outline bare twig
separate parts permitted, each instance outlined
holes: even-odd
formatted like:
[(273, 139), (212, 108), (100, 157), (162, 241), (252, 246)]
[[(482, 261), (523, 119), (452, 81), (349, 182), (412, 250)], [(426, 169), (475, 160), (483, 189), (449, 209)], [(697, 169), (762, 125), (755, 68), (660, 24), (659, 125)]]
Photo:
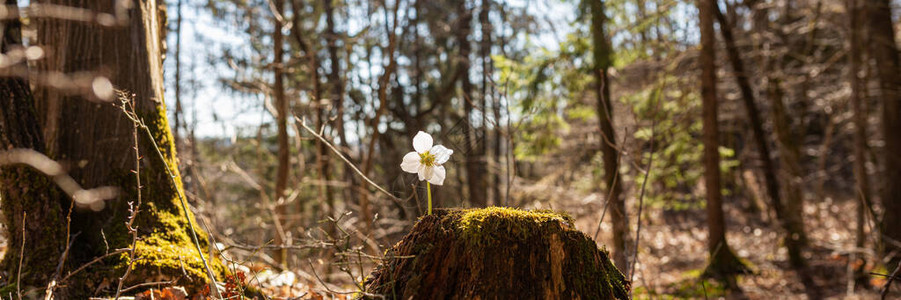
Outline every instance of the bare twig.
[[(604, 207), (595, 232), (593, 239), (596, 240), (601, 228), (602, 223), (605, 217), (612, 195), (613, 190), (612, 186), (616, 185), (619, 179), (620, 172), (615, 172), (612, 184), (608, 189), (609, 189), (605, 202)], [(617, 161), (616, 165), (619, 166), (624, 151), (620, 148), (615, 148), (617, 151)], [(628, 131), (623, 136), (622, 141), (619, 145), (625, 145), (627, 137), (629, 136)]]
[(637, 226), (635, 236), (635, 244), (632, 261), (630, 267), (629, 281), (633, 281), (635, 270), (635, 266), (637, 262), (639, 242), (640, 242), (641, 222), (641, 217), (643, 206), (643, 202), (646, 190), (646, 184), (651, 174), (654, 158), (654, 144), (656, 136), (657, 119), (656, 116), (659, 110), (661, 101), (660, 100), (661, 95), (663, 94), (666, 87), (666, 76), (665, 74), (660, 87), (657, 92), (656, 98), (655, 117), (652, 121), (650, 143), (650, 151), (647, 169), (644, 176), (640, 191), (638, 212), (637, 217)]
[(132, 249), (126, 248), (118, 249), (106, 254), (102, 256), (97, 257), (89, 262), (81, 266), (67, 275), (63, 279), (58, 282), (62, 283), (65, 282), (70, 278), (81, 271), (94, 264), (102, 260), (131, 250)]
[(26, 232), (25, 228), (26, 222), (27, 212), (23, 211), (22, 226), (22, 243), (21, 243), (19, 259), (18, 266), (16, 282), (16, 288), (18, 299), (22, 299), (21, 288), (21, 283), (20, 285), (22, 266), (23, 262), (25, 245), (26, 239)]
[[(57, 285), (58, 279), (62, 272), (70, 250), (72, 245), (74, 242), (74, 238), (71, 234), (71, 217), (75, 204), (73, 201), (70, 205), (67, 215), (66, 243), (66, 247), (61, 257), (54, 275), (51, 281), (48, 285), (45, 291), (45, 295), (44, 299), (49, 300), (53, 299), (53, 292)], [(75, 234), (76, 237), (80, 232)]]
[(171, 280), (173, 281), (164, 281), (150, 282), (140, 283), (126, 288), (121, 290), (122, 293), (127, 292), (132, 290), (135, 289), (148, 286), (159, 285), (167, 285), (171, 286), (175, 284), (175, 280)]
[[(136, 189), (137, 193), (135, 206), (129, 201), (130, 213), (126, 224), (126, 228), (132, 235), (132, 244), (127, 267), (123, 275), (119, 279), (119, 281), (114, 299), (118, 300), (123, 290), (123, 285), (133, 268), (135, 263), (138, 234), (137, 228), (134, 227), (134, 222), (142, 204), (142, 188), (140, 172), (141, 158), (139, 149), (138, 128), (138, 123), (133, 121), (133, 131), (135, 162), (135, 167), (134, 171), (136, 180)], [(128, 105), (131, 114), (136, 114), (134, 102), (129, 100)], [(125, 106), (123, 102), (123, 110), (125, 110)]]
[(300, 123), (302, 127), (308, 132), (315, 137), (320, 140), (338, 156), (365, 181), (379, 191), (392, 199), (396, 201), (400, 201), (403, 199), (398, 198), (375, 183), (370, 179), (351, 162), (334, 146), (326, 139), (321, 135), (309, 127), (305, 123), (305, 119), (300, 119), (295, 116), (296, 121)]
[(901, 271), (901, 262), (899, 262), (896, 267), (892, 273), (888, 278), (886, 283), (881, 293), (881, 300), (885, 300), (887, 296), (890, 289), (890, 287), (895, 278), (897, 278), (899, 274), (899, 271)]
[[(140, 117), (135, 114), (130, 114), (125, 108), (123, 103), (122, 109), (126, 116), (134, 123), (143, 129), (147, 135), (150, 144), (155, 151), (160, 161), (164, 164), (164, 168), (171, 181), (172, 186), (176, 189), (176, 193), (181, 205), (188, 229), (190, 233), (196, 250), (206, 271), (209, 280), (210, 290), (215, 299), (222, 299), (217, 287), (215, 276), (205, 257), (204, 252), (200, 245), (199, 239), (194, 229), (194, 225), (183, 193), (179, 188), (176, 175), (172, 173), (172, 171), (165, 157), (154, 139), (154, 135), (148, 126), (147, 126)], [(127, 96), (123, 95), (124, 93), (120, 92), (120, 101), (129, 101)]]

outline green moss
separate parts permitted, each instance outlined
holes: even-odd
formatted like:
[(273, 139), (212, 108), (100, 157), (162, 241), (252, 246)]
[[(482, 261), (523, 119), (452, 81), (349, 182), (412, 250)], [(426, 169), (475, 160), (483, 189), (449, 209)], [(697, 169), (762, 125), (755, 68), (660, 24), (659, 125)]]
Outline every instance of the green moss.
[[(145, 132), (139, 132), (140, 151), (143, 157), (141, 168), (141, 205), (133, 226), (139, 230), (133, 270), (127, 281), (126, 286), (151, 280), (177, 280), (177, 285), (184, 286), (192, 294), (204, 288), (208, 283), (207, 273), (189, 231), (189, 225), (197, 233), (201, 250), (209, 249), (209, 239), (189, 210), (187, 216), (182, 208), (183, 188), (175, 157), (175, 150), (165, 117), (165, 110), (159, 106), (150, 114), (140, 115), (150, 130), (153, 140), (149, 139)], [(122, 190), (121, 201), (109, 202), (110, 206), (103, 212), (103, 218), (111, 218), (101, 224), (103, 233), (101, 242), (96, 236), (86, 236), (90, 234), (99, 235), (100, 230), (87, 230), (80, 238), (90, 245), (91, 252), (77, 253), (76, 257), (95, 257), (112, 250), (131, 247), (134, 238), (124, 225), (128, 220), (129, 211), (128, 202), (136, 203), (138, 197), (135, 176), (129, 168), (113, 171), (109, 185), (119, 186)], [(93, 295), (96, 284), (111, 283), (114, 290), (119, 277), (123, 275), (129, 264), (130, 253), (126, 252), (108, 259), (102, 264), (97, 264), (72, 280), (80, 284), (73, 284), (75, 289), (85, 286), (82, 291), (72, 291), (74, 295)], [(227, 272), (225, 267), (217, 258), (205, 256), (207, 262), (220, 281)], [(109, 245), (97, 249), (97, 243)], [(88, 219), (85, 224), (90, 227), (92, 220)], [(163, 158), (157, 153), (156, 146)]]
[[(45, 285), (56, 270), (57, 257), (61, 254), (65, 244), (65, 216), (57, 200), (64, 199), (65, 194), (58, 190), (48, 177), (28, 167), (14, 166), (3, 168), (0, 172), (0, 201), (6, 219), (4, 223), (7, 227), (7, 243), (9, 247), (3, 258), (2, 269), (9, 277), (4, 281), (11, 285), (3, 289), (14, 291), (20, 264), (20, 250), (24, 253), (22, 260), (21, 285), (26, 288)], [(27, 212), (26, 220), (24, 249), (22, 249), (23, 223), (23, 212)]]
[(483, 209), (463, 209), (437, 210), (435, 214), (421, 218), (408, 235), (387, 252), (387, 260), (367, 281), (367, 292), (386, 295), (389, 299), (478, 298), (489, 299), (519, 297), (532, 298), (541, 295), (548, 297), (595, 299), (628, 299), (630, 285), (609, 259), (607, 252), (599, 249), (593, 240), (573, 227), (573, 219), (568, 215), (544, 210), (530, 211), (508, 208), (490, 207)]
[(512, 240), (525, 240), (547, 230), (549, 226), (562, 226), (569, 228), (573, 222), (572, 216), (547, 210), (526, 211), (518, 209), (502, 207), (489, 207), (482, 209), (469, 209), (447, 210), (442, 217), (442, 223), (449, 223), (465, 240), (478, 244), (487, 244)]

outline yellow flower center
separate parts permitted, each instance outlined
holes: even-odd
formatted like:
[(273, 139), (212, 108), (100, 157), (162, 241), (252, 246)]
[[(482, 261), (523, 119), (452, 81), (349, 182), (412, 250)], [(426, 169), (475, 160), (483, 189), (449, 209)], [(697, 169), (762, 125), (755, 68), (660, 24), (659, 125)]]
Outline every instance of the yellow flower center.
[(435, 164), (436, 157), (427, 151), (425, 153), (421, 153), (420, 156), (421, 157), (420, 162), (423, 165), (430, 167), (434, 166)]

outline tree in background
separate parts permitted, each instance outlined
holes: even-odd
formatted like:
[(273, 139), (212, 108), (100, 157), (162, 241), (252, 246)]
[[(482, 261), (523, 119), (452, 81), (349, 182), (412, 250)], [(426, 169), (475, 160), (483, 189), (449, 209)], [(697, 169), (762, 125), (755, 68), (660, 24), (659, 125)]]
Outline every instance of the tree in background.
[(867, 0), (866, 4), (870, 45), (869, 53), (875, 62), (879, 96), (882, 104), (882, 133), (885, 140), (883, 170), (882, 204), (885, 212), (883, 216), (880, 230), (884, 247), (884, 252), (890, 259), (890, 269), (901, 260), (901, 229), (901, 195), (901, 149), (901, 115), (901, 70), (895, 38), (890, 1), (882, 0)]
[(628, 225), (625, 201), (622, 195), (622, 186), (619, 171), (619, 151), (614, 130), (613, 109), (607, 71), (612, 65), (610, 42), (605, 29), (606, 18), (604, 4), (601, 0), (590, 0), (592, 47), (594, 62), (593, 74), (595, 79), (595, 91), (597, 99), (597, 115), (600, 129), (601, 143), (600, 147), (603, 155), (604, 181), (606, 186), (606, 199), (610, 206), (611, 222), (613, 226), (613, 255), (614, 261), (617, 266), (626, 270), (627, 262), (627, 240)]
[[(753, 135), (763, 164), (762, 169), (768, 193), (771, 199), (772, 207), (776, 214), (777, 220), (787, 232), (785, 239), (785, 245), (789, 253), (790, 266), (795, 269), (804, 285), (809, 297), (815, 299), (819, 297), (817, 290), (807, 267), (807, 263), (802, 253), (804, 246), (801, 240), (793, 233), (796, 228), (790, 226), (790, 222), (786, 220), (785, 212), (779, 190), (779, 185), (775, 174), (775, 170), (769, 152), (768, 141), (765, 137), (754, 94), (743, 63), (735, 42), (731, 26), (714, 1), (714, 12), (720, 25), (720, 31), (724, 39), (729, 60), (732, 66), (735, 78), (740, 90), (748, 118), (752, 126)], [(787, 159), (787, 154), (782, 154), (783, 161), (787, 160), (796, 168), (800, 168), (797, 162)], [(775, 122), (784, 126), (785, 121), (780, 113), (780, 118)], [(793, 197), (800, 197), (800, 191), (794, 191)], [(776, 128), (780, 133), (784, 134), (785, 128)], [(774, 110), (779, 109), (780, 105), (774, 105)], [(794, 151), (798, 151), (798, 147), (793, 147), (793, 152), (797, 155)], [(787, 185), (794, 187), (794, 182)]]
[[(866, 166), (868, 161), (866, 153), (869, 149), (867, 141), (868, 133), (868, 117), (865, 100), (867, 93), (867, 88), (861, 74), (864, 51), (863, 24), (863, 19), (865, 11), (862, 0), (846, 0), (846, 6), (848, 17), (848, 78), (852, 92), (848, 100), (852, 106), (854, 130), (853, 143), (854, 171), (857, 193), (856, 192), (855, 244), (857, 248), (864, 249), (866, 242), (865, 232), (866, 228), (865, 220), (867, 207), (871, 207), (870, 181)], [(869, 283), (864, 269), (868, 264), (855, 252), (850, 255), (850, 261), (855, 262), (859, 260), (864, 261), (855, 268), (853, 264), (849, 264), (848, 291), (852, 292), (857, 284), (866, 287)]]
[(715, 35), (713, 25), (715, 4), (714, 0), (703, 0), (698, 2), (701, 43), (699, 62), (701, 69), (701, 95), (703, 106), (703, 115), (704, 173), (707, 203), (708, 242), (709, 264), (704, 272), (709, 276), (723, 280), (729, 286), (735, 287), (735, 274), (746, 272), (746, 267), (734, 254), (728, 244), (725, 233), (726, 229), (722, 204), (719, 143), (719, 137), (716, 86), (715, 43)]

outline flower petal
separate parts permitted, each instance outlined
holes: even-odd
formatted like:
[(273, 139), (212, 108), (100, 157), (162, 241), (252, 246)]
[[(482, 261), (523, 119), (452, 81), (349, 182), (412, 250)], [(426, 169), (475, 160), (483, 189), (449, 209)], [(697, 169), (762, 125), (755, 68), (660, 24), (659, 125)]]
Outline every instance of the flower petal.
[(433, 175), (433, 167), (431, 167), (424, 165), (420, 165), (418, 172), (417, 171), (418, 175), (420, 181), (425, 180), (429, 180)]
[(420, 165), (420, 158), (419, 154), (414, 151), (408, 153), (403, 157), (403, 161), (400, 165), (403, 171), (410, 173), (417, 173)]
[(444, 167), (442, 166), (437, 166), (433, 168), (432, 177), (428, 180), (430, 184), (437, 185), (443, 185), (443, 183), (446, 177), (446, 171)]
[(433, 138), (429, 134), (422, 131), (420, 131), (413, 137), (413, 146), (417, 153), (424, 153), (430, 149), (433, 145)]
[(450, 156), (453, 154), (453, 150), (451, 150), (441, 145), (434, 145), (429, 151), (429, 153), (435, 156), (435, 162), (440, 165), (448, 161)]

